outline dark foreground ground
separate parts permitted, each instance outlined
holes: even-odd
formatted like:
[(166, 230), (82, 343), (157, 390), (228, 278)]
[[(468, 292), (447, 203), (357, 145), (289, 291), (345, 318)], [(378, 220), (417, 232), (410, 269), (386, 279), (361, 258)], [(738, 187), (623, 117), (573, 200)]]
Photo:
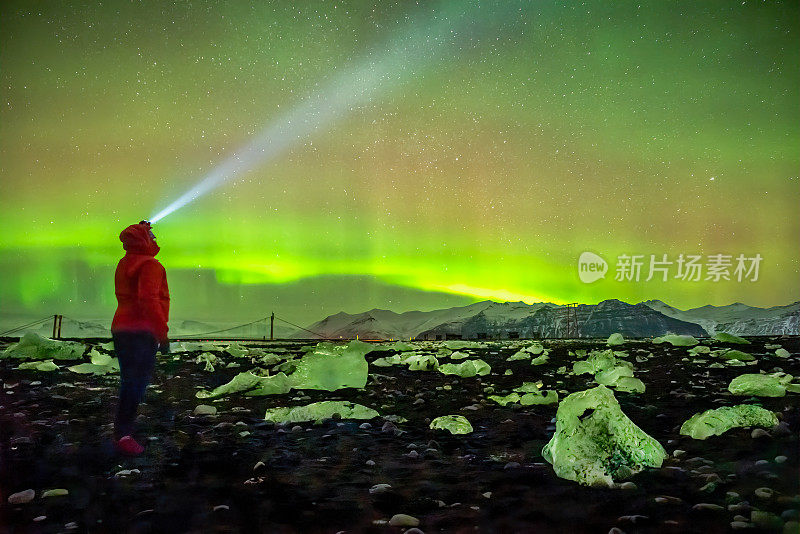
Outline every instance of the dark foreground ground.
[[(549, 363), (539, 366), (504, 360), (517, 350), (506, 343), (467, 351), (493, 365), (491, 376), (462, 378), (396, 367), (373, 368), (365, 390), (318, 391), (252, 398), (235, 395), (216, 402), (196, 400), (196, 387), (212, 387), (253, 366), (244, 358), (240, 368), (205, 372), (191, 354), (161, 357), (139, 419), (139, 432), (147, 451), (137, 459), (122, 459), (113, 453), (109, 435), (119, 376), (85, 376), (62, 370), (50, 373), (14, 370), (18, 362), (0, 361), (0, 531), (17, 533), (84, 532), (138, 533), (153, 532), (404, 532), (408, 527), (389, 527), (385, 522), (398, 512), (415, 516), (422, 532), (704, 532), (781, 532), (794, 526), (800, 505), (798, 470), (799, 395), (757, 400), (731, 396), (725, 387), (733, 377), (746, 372), (782, 370), (800, 376), (799, 338), (758, 338), (743, 349), (759, 357), (757, 365), (717, 369), (683, 360), (687, 349), (634, 341), (617, 348), (633, 357), (654, 354), (647, 362), (635, 363), (635, 374), (648, 386), (645, 395), (616, 394), (626, 415), (661, 442), (670, 454), (663, 467), (637, 474), (625, 489), (589, 489), (557, 477), (539, 453), (553, 433), (556, 406), (501, 407), (486, 399), (484, 388), (491, 386), (500, 394), (527, 381), (543, 380), (545, 389), (558, 389), (561, 395), (593, 387), (592, 377), (559, 375), (558, 367), (573, 364), (567, 349), (605, 347), (602, 342), (544, 342), (552, 351)], [(678, 434), (679, 425), (697, 411), (748, 401), (778, 412), (783, 423), (770, 432), (753, 438), (751, 429), (736, 429), (701, 442)], [(395, 427), (378, 417), (362, 428), (362, 421), (330, 421), (277, 427), (262, 420), (265, 408), (339, 399), (350, 400), (409, 419)], [(476, 431), (460, 437), (427, 428), (430, 418), (447, 414), (465, 414)], [(26, 505), (8, 505), (8, 494), (33, 488), (37, 497)], [(218, 407), (217, 416), (193, 416), (193, 408), (202, 402)], [(793, 354), (789, 359), (779, 359), (763, 345), (777, 342)], [(42, 490), (67, 488), (68, 496), (40, 498)], [(772, 520), (751, 522), (760, 510), (773, 513)], [(377, 494), (369, 491), (376, 484), (390, 484), (392, 489)], [(368, 353), (369, 361), (389, 352)], [(281, 344), (296, 352), (302, 344)]]

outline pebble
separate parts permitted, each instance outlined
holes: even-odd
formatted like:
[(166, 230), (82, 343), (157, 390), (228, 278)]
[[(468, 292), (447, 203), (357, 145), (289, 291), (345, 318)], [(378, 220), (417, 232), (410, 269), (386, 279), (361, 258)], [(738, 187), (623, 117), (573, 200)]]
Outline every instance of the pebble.
[(227, 511), (229, 510), (229, 506), (227, 505), (217, 505), (213, 507), (213, 511), (215, 512), (220, 511)]
[(754, 495), (762, 499), (769, 499), (773, 496), (774, 492), (771, 488), (765, 487), (761, 487), (754, 490)]
[(398, 427), (388, 420), (382, 427), (381, 430), (382, 432), (397, 435), (401, 432)]
[(404, 455), (405, 456), (412, 459), (416, 459), (419, 457), (419, 453), (415, 450), (411, 450), (410, 452)]
[(425, 533), (421, 530), (415, 527), (412, 527), (412, 528), (405, 530), (403, 534), (423, 534)]
[(299, 425), (296, 425), (291, 428), (291, 433), (298, 433), (303, 431), (303, 427)]
[(731, 521), (730, 526), (733, 530), (737, 530), (748, 529), (752, 526), (749, 522), (741, 521)]
[(114, 475), (115, 477), (116, 478), (128, 476), (136, 474), (140, 474), (140, 470), (138, 469), (131, 469), (129, 470), (122, 470), (118, 472)]
[(253, 471), (256, 472), (266, 467), (266, 464), (262, 461), (260, 461), (256, 463), (253, 468)]
[(788, 459), (787, 457), (783, 455), (779, 455), (774, 458), (775, 463), (781, 464), (785, 463)]
[(673, 457), (678, 458), (680, 458), (686, 455), (686, 450), (676, 449), (673, 452)]
[(504, 469), (508, 470), (509, 469), (515, 469), (520, 467), (520, 463), (518, 462), (513, 462), (513, 461), (506, 464), (505, 463)]
[(205, 405), (202, 404), (195, 407), (194, 411), (194, 415), (217, 415), (217, 408), (213, 406)]
[(33, 500), (35, 496), (35, 491), (32, 489), (28, 489), (21, 492), (15, 493), (10, 495), (7, 500), (12, 505), (25, 504)]
[(359, 424), (359, 428), (363, 430), (367, 430), (372, 428), (372, 426), (370, 423), (366, 422), (365, 422), (360, 425)]
[(692, 509), (698, 511), (723, 511), (724, 507), (716, 504), (710, 503), (698, 503), (693, 506)]
[(755, 439), (762, 438), (766, 438), (771, 437), (769, 433), (764, 430), (760, 428), (755, 428), (751, 433), (751, 438)]
[(619, 485), (619, 489), (628, 490), (636, 490), (638, 486), (634, 483), (629, 481), (628, 482), (624, 482), (620, 484)]
[(405, 514), (396, 514), (389, 520), (388, 524), (391, 526), (404, 527), (415, 527), (419, 525), (419, 520), (412, 516)]
[(781, 519), (784, 521), (796, 521), (800, 520), (800, 510), (796, 509), (790, 509), (784, 510), (781, 514)]
[(370, 459), (365, 462), (366, 465), (372, 467), (376, 465), (376, 462)]
[(684, 502), (683, 500), (677, 497), (665, 495), (654, 497), (654, 501), (659, 504), (680, 504)]
[(44, 515), (41, 515), (34, 518), (33, 519), (34, 522), (40, 522), (46, 519), (48, 517)]
[(608, 534), (626, 534), (625, 531), (624, 531), (617, 527), (613, 527), (609, 530)]
[(369, 488), (369, 493), (374, 495), (375, 494), (380, 494), (385, 493), (391, 490), (392, 486), (388, 484), (384, 483), (376, 484)]
[(636, 525), (650, 520), (649, 516), (642, 515), (638, 515), (634, 514), (635, 515), (626, 515), (618, 517), (617, 521), (621, 523), (628, 523)]
[(78, 528), (78, 524), (75, 522), (69, 522), (64, 525), (64, 528), (68, 530), (74, 530)]

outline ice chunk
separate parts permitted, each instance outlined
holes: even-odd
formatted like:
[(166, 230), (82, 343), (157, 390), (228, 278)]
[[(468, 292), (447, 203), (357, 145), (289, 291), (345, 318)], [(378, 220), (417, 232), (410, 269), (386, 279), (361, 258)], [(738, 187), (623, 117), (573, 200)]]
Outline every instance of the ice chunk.
[(538, 393), (525, 393), (520, 399), (520, 404), (525, 405), (533, 405), (556, 404), (558, 403), (559, 399), (558, 393), (553, 390), (543, 390)]
[(506, 361), (513, 361), (526, 360), (531, 358), (532, 357), (530, 353), (524, 350), (520, 350), (508, 358), (507, 359)]
[(774, 413), (758, 406), (744, 404), (731, 407), (722, 407), (695, 414), (680, 427), (680, 434), (689, 436), (695, 439), (703, 440), (714, 435), (720, 435), (733, 428), (754, 426), (770, 428), (778, 424), (778, 419)]
[(536, 393), (540, 391), (543, 384), (541, 380), (536, 382), (525, 382), (520, 386), (514, 388), (514, 391), (525, 393)]
[(44, 360), (48, 359), (65, 360), (74, 360), (81, 359), (85, 351), (86, 347), (83, 343), (67, 341), (61, 341), (45, 338), (33, 332), (27, 332), (20, 340), (20, 341), (9, 346), (0, 354), (0, 358), (15, 358), (27, 360)]
[(669, 343), (674, 346), (693, 346), (698, 344), (699, 342), (697, 339), (690, 335), (682, 335), (668, 334), (663, 336), (654, 338), (653, 342), (658, 344), (663, 343)]
[(106, 366), (111, 365), (113, 359), (110, 355), (102, 353), (93, 348), (89, 354), (90, 358), (90, 362), (95, 365)]
[(599, 384), (607, 386), (613, 386), (622, 377), (633, 377), (633, 370), (626, 366), (620, 366), (597, 373), (595, 376), (595, 381)]
[(747, 340), (738, 336), (724, 332), (717, 332), (713, 337), (714, 340), (721, 342), (739, 344), (749, 344), (751, 343)]
[(23, 370), (52, 371), (58, 370), (60, 368), (51, 360), (47, 360), (43, 361), (38, 361), (24, 362), (19, 365), (17, 369)]
[(710, 347), (706, 345), (696, 345), (688, 350), (689, 354), (695, 356), (699, 354), (709, 354), (711, 351)]
[(245, 392), (245, 396), (259, 396), (288, 393), (294, 386), (293, 379), (282, 372), (280, 372), (274, 375), (261, 378), (256, 387)]
[(452, 350), (458, 350), (472, 348), (485, 348), (484, 344), (476, 342), (459, 340), (449, 340), (444, 342), (444, 346)]
[(775, 353), (776, 356), (782, 358), (787, 358), (791, 355), (790, 354), (787, 350), (781, 347), (776, 350)]
[(609, 336), (607, 343), (608, 346), (614, 346), (621, 345), (625, 343), (623, 336), (619, 333), (614, 333)]
[(390, 356), (375, 359), (370, 364), (379, 367), (389, 367), (393, 365), (401, 364), (401, 355), (395, 354)]
[(450, 359), (455, 360), (465, 359), (470, 357), (470, 354), (468, 353), (458, 351), (454, 351), (449, 355)]
[(212, 353), (208, 352), (204, 352), (198, 356), (194, 362), (198, 364), (205, 363), (204, 371), (210, 372), (214, 372), (214, 365), (218, 363), (218, 357)]
[(501, 406), (505, 406), (510, 403), (516, 403), (520, 401), (521, 397), (519, 393), (513, 392), (505, 396), (497, 395), (491, 395), (486, 398), (493, 401), (501, 405)]
[(374, 345), (355, 340), (345, 345), (337, 345), (327, 342), (322, 342), (317, 345), (312, 352), (305, 354), (297, 364), (295, 372), (291, 376), (295, 389), (314, 389), (331, 391), (349, 387), (361, 389), (366, 385), (368, 373), (368, 364), (364, 356), (375, 349)]
[(660, 443), (636, 426), (622, 411), (612, 391), (601, 384), (595, 388), (569, 395), (560, 404), (557, 411), (556, 431), (549, 443), (542, 450), (543, 457), (552, 464), (557, 476), (589, 486), (598, 485), (613, 487), (615, 479), (624, 479), (646, 467), (660, 467), (667, 455)]
[(225, 348), (224, 351), (236, 358), (244, 357), (249, 353), (248, 348), (241, 345), (235, 342)]
[(464, 377), (472, 377), (478, 375), (488, 375), (491, 371), (491, 367), (484, 361), (480, 359), (474, 360), (467, 360), (459, 364), (453, 364), (451, 363), (439, 365), (438, 370), (444, 374), (450, 375), (452, 374)]
[(622, 376), (612, 385), (617, 391), (633, 393), (644, 393), (646, 388), (644, 383), (640, 379), (633, 377), (628, 377)]
[(781, 375), (775, 374), (770, 375), (754, 374), (744, 374), (734, 378), (728, 386), (728, 390), (734, 395), (745, 396), (743, 395), (770, 397), (783, 397), (786, 393), (786, 387), (791, 381), (793, 377), (790, 375)]
[(343, 419), (372, 419), (380, 415), (377, 411), (362, 405), (345, 401), (321, 401), (304, 406), (271, 408), (266, 411), (264, 419), (278, 423), (293, 423), (311, 421), (318, 422), (327, 418), (331, 418), (337, 414)]
[(522, 349), (523, 350), (533, 355), (539, 355), (545, 350), (543, 346), (539, 342), (535, 342)]
[(257, 376), (250, 371), (246, 371), (238, 374), (230, 382), (217, 387), (210, 392), (202, 390), (196, 392), (195, 396), (200, 399), (215, 398), (231, 393), (246, 391), (253, 389), (258, 386), (260, 382), (264, 377)]
[(738, 350), (733, 349), (729, 350), (715, 351), (711, 355), (727, 360), (754, 361), (756, 358), (750, 354)]
[(416, 348), (409, 343), (398, 341), (393, 344), (387, 347), (389, 349), (394, 350), (399, 352), (412, 351)]
[(540, 365), (546, 363), (549, 359), (549, 353), (546, 352), (539, 356), (531, 360), (531, 365)]
[(436, 357), (430, 354), (422, 355), (413, 354), (412, 356), (407, 357), (402, 360), (402, 363), (408, 365), (408, 369), (412, 371), (421, 370), (426, 371), (433, 370), (439, 367), (439, 363)]
[(587, 374), (594, 374), (595, 370), (593, 365), (589, 362), (585, 360), (574, 362), (573, 367), (573, 371), (576, 375)]
[(458, 415), (446, 415), (438, 417), (431, 421), (430, 426), (431, 429), (437, 429), (446, 430), (453, 434), (468, 434), (474, 431), (470, 423), (464, 416)]

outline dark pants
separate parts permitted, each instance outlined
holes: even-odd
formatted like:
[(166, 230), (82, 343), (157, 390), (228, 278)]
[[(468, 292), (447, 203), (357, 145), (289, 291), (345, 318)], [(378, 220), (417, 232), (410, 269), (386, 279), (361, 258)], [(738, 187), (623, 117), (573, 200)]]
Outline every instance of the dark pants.
[(119, 361), (121, 378), (120, 383), (120, 390), (114, 429), (114, 438), (118, 439), (124, 436), (133, 434), (135, 419), (138, 405), (143, 400), (147, 386), (151, 378), (155, 366), (158, 344), (154, 337), (148, 332), (117, 332), (113, 334), (115, 352)]

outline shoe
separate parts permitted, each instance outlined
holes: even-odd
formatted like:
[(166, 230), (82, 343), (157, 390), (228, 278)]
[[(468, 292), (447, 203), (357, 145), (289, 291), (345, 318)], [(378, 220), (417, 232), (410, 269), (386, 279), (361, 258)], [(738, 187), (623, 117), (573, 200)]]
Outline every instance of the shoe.
[(128, 456), (138, 456), (144, 451), (144, 447), (137, 443), (131, 435), (127, 435), (114, 442), (116, 450), (122, 454)]

